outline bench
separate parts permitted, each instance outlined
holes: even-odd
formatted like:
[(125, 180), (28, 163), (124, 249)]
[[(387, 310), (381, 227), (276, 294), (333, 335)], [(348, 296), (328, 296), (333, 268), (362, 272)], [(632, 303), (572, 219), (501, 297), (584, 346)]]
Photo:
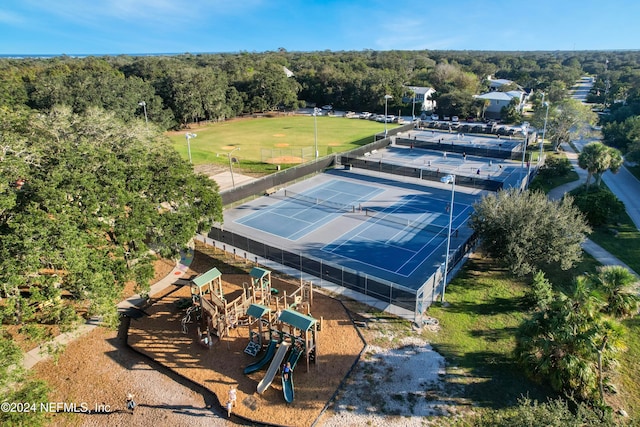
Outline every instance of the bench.
[(264, 195), (267, 196), (269, 196), (277, 192), (277, 189), (273, 187), (266, 190)]

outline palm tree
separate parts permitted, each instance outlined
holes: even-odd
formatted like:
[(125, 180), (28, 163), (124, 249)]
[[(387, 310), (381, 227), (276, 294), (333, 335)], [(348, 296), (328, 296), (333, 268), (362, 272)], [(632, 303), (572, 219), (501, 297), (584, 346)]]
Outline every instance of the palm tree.
[(596, 176), (596, 185), (600, 186), (601, 176), (605, 171), (610, 170), (614, 173), (618, 172), (623, 163), (623, 159), (619, 150), (607, 146), (599, 142), (593, 142), (586, 145), (583, 149), (578, 158), (578, 165), (583, 169), (587, 170), (586, 186), (588, 187), (592, 176)]
[(604, 320), (596, 325), (590, 340), (597, 355), (598, 387), (600, 401), (604, 402), (604, 370), (616, 365), (617, 362), (613, 355), (618, 352), (625, 349), (622, 339), (623, 335), (623, 329), (620, 324), (612, 320)]
[(638, 283), (638, 279), (627, 269), (621, 266), (616, 266), (612, 265), (599, 267), (596, 275), (592, 279), (594, 283), (603, 294), (606, 304), (603, 311), (617, 318), (622, 318), (631, 316), (637, 313), (640, 302), (640, 300), (632, 286)]

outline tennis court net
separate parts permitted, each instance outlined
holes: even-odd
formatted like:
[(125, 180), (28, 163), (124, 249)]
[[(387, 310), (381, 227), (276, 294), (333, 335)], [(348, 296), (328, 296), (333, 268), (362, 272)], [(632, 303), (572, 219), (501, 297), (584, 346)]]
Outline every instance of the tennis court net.
[(448, 226), (439, 226), (428, 223), (410, 220), (410, 219), (396, 215), (395, 215), (370, 207), (364, 209), (365, 216), (373, 218), (380, 222), (387, 223), (391, 225), (400, 226), (404, 228), (412, 228), (417, 230), (426, 231), (438, 236), (447, 236)]
[(285, 197), (300, 202), (310, 205), (321, 207), (325, 207), (334, 210), (342, 212), (355, 212), (356, 209), (354, 205), (340, 203), (316, 197), (305, 195), (298, 193), (285, 189), (284, 193)]

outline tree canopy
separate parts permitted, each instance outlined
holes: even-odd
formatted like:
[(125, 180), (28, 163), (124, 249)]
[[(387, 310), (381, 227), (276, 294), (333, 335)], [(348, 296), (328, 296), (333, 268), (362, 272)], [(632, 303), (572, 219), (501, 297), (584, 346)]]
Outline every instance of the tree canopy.
[(599, 268), (597, 274), (578, 276), (565, 293), (557, 292), (550, 297), (548, 284), (544, 284), (544, 277), (536, 276), (537, 301), (534, 305), (531, 317), (520, 326), (517, 337), (516, 356), (531, 377), (549, 382), (553, 389), (580, 399), (603, 402), (606, 384), (610, 384), (609, 375), (617, 363), (617, 355), (626, 348), (624, 341), (624, 329), (617, 319), (637, 314), (638, 301), (637, 290), (632, 287), (637, 280), (628, 270), (619, 266), (605, 266)]
[[(63, 321), (67, 299), (87, 305), (90, 314), (114, 315), (116, 302), (126, 281), (133, 280), (144, 290), (153, 273), (151, 250), (167, 257), (174, 257), (197, 232), (222, 219), (222, 207), (216, 184), (205, 176), (194, 174), (190, 165), (181, 159), (162, 135), (140, 122), (125, 124), (110, 113), (92, 107), (82, 114), (74, 114), (69, 107), (53, 107), (48, 114), (38, 114), (28, 110), (16, 111), (0, 108), (0, 131), (3, 153), (0, 159), (0, 174), (3, 190), (0, 195), (0, 280), (3, 284), (0, 294), (4, 299), (3, 312), (5, 319), (19, 323), (35, 320), (57, 323)], [(42, 310), (32, 310), (34, 303), (47, 301)]]
[(581, 259), (582, 251), (581, 246), (590, 230), (581, 212), (574, 206), (570, 197), (566, 197), (559, 201), (550, 201), (543, 192), (533, 191), (520, 192), (516, 189), (500, 190), (497, 194), (489, 194), (474, 204), (474, 210), (470, 219), (470, 225), (479, 235), (482, 247), (491, 256), (504, 262), (513, 273), (523, 275), (550, 265), (557, 265), (564, 270), (568, 269)]

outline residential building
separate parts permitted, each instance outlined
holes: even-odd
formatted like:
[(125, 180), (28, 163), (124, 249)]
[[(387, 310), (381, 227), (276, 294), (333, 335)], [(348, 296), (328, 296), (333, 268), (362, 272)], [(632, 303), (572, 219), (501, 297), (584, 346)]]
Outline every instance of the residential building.
[[(416, 108), (415, 110), (418, 115), (423, 111), (432, 112), (436, 107), (436, 102), (430, 98), (437, 91), (433, 88), (429, 87), (405, 86), (408, 92), (403, 98), (402, 101), (405, 103), (411, 103), (413, 98)], [(414, 93), (416, 97), (412, 98)]]

